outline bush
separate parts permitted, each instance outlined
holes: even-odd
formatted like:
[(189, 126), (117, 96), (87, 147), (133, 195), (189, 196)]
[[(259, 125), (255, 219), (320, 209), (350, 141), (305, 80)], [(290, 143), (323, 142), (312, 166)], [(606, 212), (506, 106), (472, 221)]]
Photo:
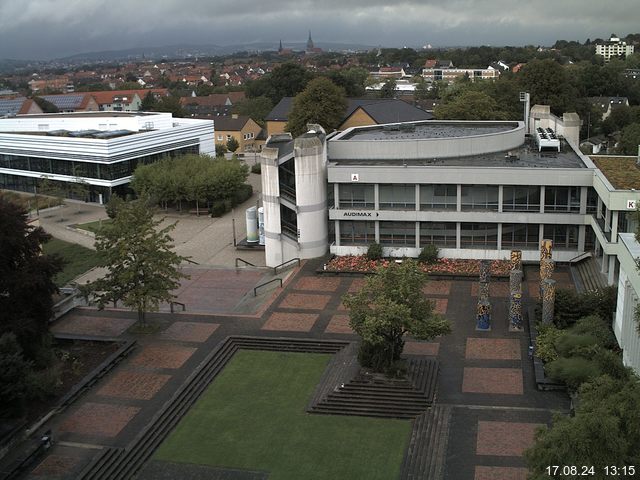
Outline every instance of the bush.
[(24, 400), (28, 393), (29, 387), (27, 379), (32, 368), (32, 363), (24, 358), (22, 349), (13, 333), (5, 333), (0, 338), (0, 417), (8, 417), (21, 414), (24, 404)]
[(261, 164), (259, 163), (257, 163), (251, 166), (251, 172), (255, 174), (261, 174)]
[(240, 204), (244, 202), (250, 198), (253, 193), (253, 189), (252, 185), (248, 184), (241, 184), (234, 194), (232, 198), (232, 205), (235, 206)]
[(214, 201), (210, 209), (212, 218), (213, 217), (219, 217), (223, 215), (228, 211), (231, 209), (227, 209), (227, 205), (224, 200)]
[(538, 334), (535, 347), (536, 356), (544, 362), (550, 362), (558, 358), (558, 353), (555, 347), (555, 343), (559, 336), (560, 336), (564, 333), (553, 325), (548, 325), (542, 324), (538, 326)]
[(556, 293), (554, 323), (560, 328), (565, 328), (574, 324), (581, 318), (593, 315), (600, 317), (606, 322), (611, 322), (613, 318), (612, 315), (616, 308), (617, 296), (617, 289), (613, 286), (609, 286), (595, 291), (591, 291), (580, 294), (570, 290), (558, 289)]
[(383, 258), (383, 248), (381, 244), (377, 243), (373, 243), (369, 245), (366, 255), (369, 260), (379, 260)]
[(422, 248), (422, 249), (418, 257), (418, 261), (422, 263), (429, 264), (433, 264), (437, 262), (439, 254), (439, 250), (437, 246), (431, 244)]
[(573, 357), (569, 358), (561, 357), (549, 363), (545, 367), (545, 371), (553, 379), (564, 382), (569, 387), (575, 390), (583, 383), (590, 379), (597, 377), (601, 374), (601, 369), (597, 362), (581, 357)]
[(589, 315), (589, 316), (582, 318), (570, 329), (573, 334), (585, 335), (593, 338), (595, 343), (605, 348), (612, 348), (617, 346), (617, 342), (609, 324), (596, 315)]

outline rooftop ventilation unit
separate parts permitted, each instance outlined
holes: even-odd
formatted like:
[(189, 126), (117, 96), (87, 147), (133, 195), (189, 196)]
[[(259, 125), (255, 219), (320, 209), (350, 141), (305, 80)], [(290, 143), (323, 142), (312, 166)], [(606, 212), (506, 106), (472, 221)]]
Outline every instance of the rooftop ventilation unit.
[(560, 152), (560, 142), (555, 133), (553, 129), (547, 128), (538, 127), (536, 131), (536, 142), (538, 146), (538, 152), (544, 151), (553, 150)]

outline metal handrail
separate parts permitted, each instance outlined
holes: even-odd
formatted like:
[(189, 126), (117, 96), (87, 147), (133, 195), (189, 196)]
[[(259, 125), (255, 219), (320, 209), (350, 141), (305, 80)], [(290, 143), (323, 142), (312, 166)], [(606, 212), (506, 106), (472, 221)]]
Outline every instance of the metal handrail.
[(182, 312), (186, 311), (186, 305), (183, 303), (175, 301), (171, 301), (170, 303), (169, 301), (170, 308), (170, 312), (173, 313), (174, 313), (174, 305), (178, 305), (182, 307)]
[(249, 266), (253, 266), (253, 267), (257, 266), (241, 258), (237, 257), (235, 259), (235, 267), (238, 268), (238, 263), (239, 261)]
[(254, 288), (254, 296), (257, 296), (257, 290), (262, 287), (274, 282), (279, 281), (280, 285), (280, 288), (282, 288), (283, 284), (283, 282), (281, 278), (275, 278), (273, 279), (268, 281), (255, 287)]
[(570, 263), (570, 264), (578, 261), (583, 259), (583, 257), (586, 258), (592, 257), (592, 252), (590, 251), (586, 251), (572, 258), (567, 262)]
[(293, 262), (297, 262), (297, 266), (300, 266), (300, 258), (298, 258), (296, 257), (280, 264), (274, 267), (273, 266), (274, 274), (277, 274), (277, 269), (283, 267), (288, 264)]

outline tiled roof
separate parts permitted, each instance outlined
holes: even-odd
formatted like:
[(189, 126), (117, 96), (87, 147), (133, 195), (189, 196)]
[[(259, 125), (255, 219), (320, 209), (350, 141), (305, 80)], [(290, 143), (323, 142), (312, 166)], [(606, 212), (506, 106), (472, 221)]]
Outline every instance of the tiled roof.
[(236, 118), (229, 116), (220, 116), (214, 118), (214, 125), (215, 131), (241, 131), (244, 126), (251, 119), (247, 116), (239, 116)]

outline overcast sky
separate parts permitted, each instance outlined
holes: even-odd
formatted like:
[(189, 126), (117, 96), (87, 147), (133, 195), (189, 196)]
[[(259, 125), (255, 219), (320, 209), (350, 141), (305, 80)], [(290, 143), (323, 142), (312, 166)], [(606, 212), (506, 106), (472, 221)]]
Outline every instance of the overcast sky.
[(597, 1), (593, 0), (348, 0), (106, 0), (0, 0), (0, 58), (50, 59), (83, 52), (181, 44), (207, 44), (228, 45), (250, 42), (287, 42), (305, 41), (309, 28), (316, 43), (339, 42), (389, 46), (450, 45), (550, 45), (557, 39), (577, 40), (583, 42), (586, 38), (607, 37), (614, 32), (622, 36), (640, 30), (638, 0)]

